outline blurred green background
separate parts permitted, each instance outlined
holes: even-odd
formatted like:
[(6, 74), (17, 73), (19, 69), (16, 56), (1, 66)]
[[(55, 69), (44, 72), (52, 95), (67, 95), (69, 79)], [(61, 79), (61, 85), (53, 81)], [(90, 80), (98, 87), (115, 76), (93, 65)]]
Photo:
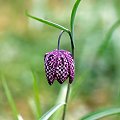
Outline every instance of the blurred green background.
[[(44, 71), (44, 54), (57, 48), (57, 41), (60, 30), (50, 27), (32, 19), (27, 17), (25, 14), (25, 10), (27, 9), (31, 15), (38, 17), (44, 18), (60, 24), (68, 28), (69, 28), (69, 24), (71, 11), (75, 0), (31, 0), (27, 1), (23, 0), (0, 0), (0, 75), (5, 77), (8, 84), (10, 90), (14, 99), (18, 110), (25, 120), (31, 120), (35, 119), (35, 113), (33, 89), (33, 77), (31, 71), (32, 69), (34, 71), (36, 76), (39, 87), (39, 91), (42, 114), (48, 110), (63, 98), (64, 98), (64, 87), (66, 82), (62, 85), (55, 81), (53, 85), (49, 86), (46, 79)], [(120, 28), (118, 27), (112, 34), (106, 49), (105, 48), (102, 54), (98, 54), (98, 51), (102, 44), (105, 44), (105, 39), (107, 34), (110, 29), (120, 17), (120, 0), (82, 0), (79, 7), (75, 21), (75, 56), (76, 74), (75, 79), (72, 85), (72, 89), (69, 104), (67, 118), (69, 120), (78, 120), (82, 116), (91, 111), (101, 108), (120, 105), (120, 38)], [(12, 112), (7, 100), (1, 81), (2, 78), (0, 76), (0, 120), (12, 120), (13, 116)], [(66, 34), (64, 34), (61, 41), (61, 49), (70, 50), (70, 45), (69, 36)], [(109, 118), (109, 120), (113, 120), (114, 119), (119, 120), (120, 118), (113, 117)]]

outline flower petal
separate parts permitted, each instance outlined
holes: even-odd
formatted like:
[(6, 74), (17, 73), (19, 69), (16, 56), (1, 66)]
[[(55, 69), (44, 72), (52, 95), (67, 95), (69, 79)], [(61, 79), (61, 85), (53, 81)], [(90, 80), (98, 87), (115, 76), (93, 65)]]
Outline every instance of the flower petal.
[(69, 51), (61, 50), (62, 53), (63, 51), (63, 53), (66, 57), (68, 61), (69, 67), (69, 83), (71, 84), (74, 79), (75, 68), (74, 67), (74, 61), (72, 55)]
[(67, 79), (69, 75), (68, 68), (69, 64), (68, 66), (68, 62), (65, 56), (62, 52), (61, 53), (59, 49), (58, 51), (57, 61), (56, 72), (56, 76), (59, 83), (61, 84)]
[(55, 79), (55, 72), (56, 64), (56, 60), (57, 56), (55, 55), (57, 55), (54, 51), (52, 52), (47, 53), (47, 56), (46, 54), (44, 59), (45, 63), (45, 70), (47, 79), (49, 84), (52, 85)]

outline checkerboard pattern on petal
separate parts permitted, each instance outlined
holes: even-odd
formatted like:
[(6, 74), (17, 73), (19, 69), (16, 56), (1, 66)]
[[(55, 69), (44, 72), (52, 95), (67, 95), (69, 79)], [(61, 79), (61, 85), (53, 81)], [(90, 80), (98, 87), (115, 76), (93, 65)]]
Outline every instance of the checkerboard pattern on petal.
[(73, 83), (72, 82), (74, 78), (74, 71), (75, 73), (74, 66), (74, 61), (72, 55), (69, 51), (63, 50), (55, 50), (51, 52), (45, 54), (44, 60), (45, 64), (45, 70), (47, 79), (49, 84), (52, 85), (54, 81), (55, 80), (57, 80), (61, 85), (69, 76), (69, 83)]

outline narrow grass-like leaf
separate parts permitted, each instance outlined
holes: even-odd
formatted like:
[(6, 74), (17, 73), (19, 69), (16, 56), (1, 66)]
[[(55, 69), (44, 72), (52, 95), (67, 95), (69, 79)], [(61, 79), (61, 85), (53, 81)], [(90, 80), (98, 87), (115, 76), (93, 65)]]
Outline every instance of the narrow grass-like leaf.
[(87, 115), (81, 119), (79, 120), (96, 120), (106, 117), (113, 115), (118, 114), (120, 113), (120, 108), (110, 108), (108, 109), (107, 109), (99, 111), (93, 112)]
[(57, 28), (61, 30), (63, 30), (69, 33), (69, 30), (66, 28), (60, 25), (50, 21), (40, 18), (38, 18), (29, 14), (26, 12), (26, 15), (29, 17), (41, 22), (50, 26)]
[(37, 118), (40, 118), (41, 114), (41, 108), (39, 94), (39, 89), (38, 85), (37, 80), (34, 73), (32, 72), (34, 82), (33, 80), (33, 86), (34, 94), (34, 98), (36, 109), (36, 114)]
[(39, 119), (40, 120), (48, 120), (60, 107), (66, 103), (61, 103), (57, 105), (52, 108)]
[(73, 36), (74, 30), (74, 22), (77, 9), (81, 0), (76, 0), (75, 4), (74, 5), (72, 10), (70, 23), (71, 31), (73, 37), (74, 35)]
[(97, 56), (101, 56), (107, 47), (110, 41), (110, 39), (113, 33), (120, 25), (120, 20), (117, 20), (112, 26), (109, 30), (104, 40), (104, 41), (98, 50), (97, 55)]
[(3, 87), (5, 91), (6, 96), (10, 105), (13, 112), (13, 113), (15, 120), (19, 120), (18, 116), (19, 116), (16, 106), (11, 94), (6, 82), (4, 78), (2, 78), (2, 81)]

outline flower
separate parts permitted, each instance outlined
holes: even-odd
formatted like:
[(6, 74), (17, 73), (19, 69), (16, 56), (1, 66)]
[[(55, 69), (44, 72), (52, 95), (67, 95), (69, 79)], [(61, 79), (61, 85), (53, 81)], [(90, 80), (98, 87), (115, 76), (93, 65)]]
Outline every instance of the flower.
[(69, 83), (71, 84), (74, 78), (74, 61), (72, 55), (69, 51), (63, 50), (55, 50), (51, 52), (45, 54), (44, 60), (45, 64), (45, 70), (47, 79), (49, 84), (52, 85), (55, 79), (56, 80), (61, 84), (69, 77)]

